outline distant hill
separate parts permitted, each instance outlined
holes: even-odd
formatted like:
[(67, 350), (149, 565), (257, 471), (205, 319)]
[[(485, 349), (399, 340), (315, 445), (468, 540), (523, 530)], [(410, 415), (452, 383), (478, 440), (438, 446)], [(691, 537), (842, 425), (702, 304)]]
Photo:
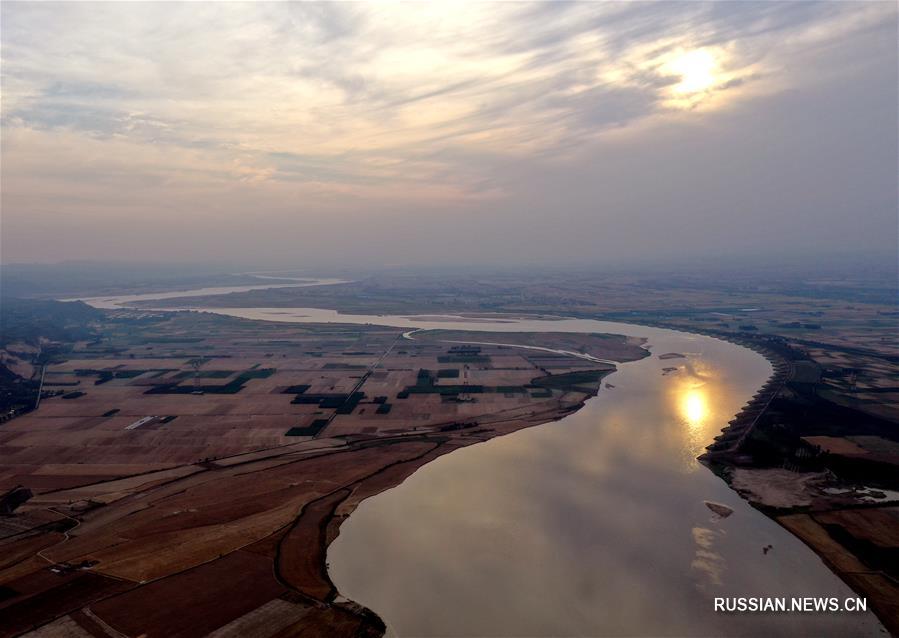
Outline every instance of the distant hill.
[(0, 348), (6, 348), (7, 344), (22, 342), (32, 345), (37, 345), (41, 337), (57, 341), (73, 341), (93, 337), (89, 324), (104, 317), (104, 313), (80, 301), (64, 302), (49, 300), (24, 299), (12, 297), (0, 297)]
[[(0, 268), (0, 289), (3, 295), (22, 298), (41, 298), (86, 296), (175, 289), (187, 289), (213, 285), (242, 285), (260, 283), (259, 279), (248, 274), (236, 274), (237, 270), (221, 264), (152, 264), (117, 262), (82, 262), (78, 261), (53, 264), (3, 264)], [(267, 280), (261, 283), (278, 283)]]

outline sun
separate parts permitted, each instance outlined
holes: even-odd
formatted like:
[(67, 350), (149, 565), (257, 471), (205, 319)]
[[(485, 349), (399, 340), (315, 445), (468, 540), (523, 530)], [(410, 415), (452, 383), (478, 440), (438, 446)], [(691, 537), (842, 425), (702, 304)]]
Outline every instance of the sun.
[(680, 77), (680, 82), (673, 86), (674, 91), (682, 95), (690, 95), (704, 92), (715, 86), (718, 82), (718, 76), (720, 64), (718, 59), (713, 52), (707, 49), (697, 49), (679, 53), (663, 66), (663, 70), (668, 74)]
[(682, 396), (681, 409), (684, 418), (690, 426), (697, 426), (702, 424), (708, 415), (709, 411), (707, 398), (705, 394), (702, 390), (694, 388), (689, 390)]

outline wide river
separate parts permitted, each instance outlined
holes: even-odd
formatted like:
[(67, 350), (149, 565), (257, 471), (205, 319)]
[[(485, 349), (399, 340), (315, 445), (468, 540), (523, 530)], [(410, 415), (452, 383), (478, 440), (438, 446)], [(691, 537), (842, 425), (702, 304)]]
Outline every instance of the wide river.
[[(454, 452), (424, 466), (397, 487), (365, 501), (343, 525), (329, 552), (329, 572), (341, 594), (376, 611), (396, 636), (884, 636), (885, 631), (872, 613), (721, 613), (714, 610), (715, 596), (851, 597), (855, 595), (809, 548), (748, 504), (694, 459), (772, 373), (767, 360), (750, 350), (713, 338), (635, 325), (588, 320), (508, 320), (338, 314), (331, 310), (300, 308), (208, 308), (209, 312), (260, 320), (296, 322), (326, 322), (507, 332), (603, 332), (646, 337), (653, 357), (620, 365), (596, 398), (568, 417)], [(123, 296), (84, 300), (107, 309), (139, 299)], [(734, 513), (723, 518), (707, 508), (706, 501), (728, 505)], [(686, 357), (658, 359), (663, 353), (681, 353)]]

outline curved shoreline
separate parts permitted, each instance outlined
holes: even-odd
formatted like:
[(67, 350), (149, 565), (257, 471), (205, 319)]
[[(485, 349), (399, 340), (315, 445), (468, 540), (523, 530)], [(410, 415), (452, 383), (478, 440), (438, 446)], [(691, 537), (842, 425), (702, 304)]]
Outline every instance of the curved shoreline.
[[(752, 511), (755, 516), (757, 516), (757, 521), (761, 520), (774, 526), (779, 530), (775, 539), (775, 542), (782, 551), (784, 551), (792, 546), (798, 545), (803, 546), (802, 540), (797, 538), (776, 521), (772, 520), (761, 512), (759, 512), (743, 499), (737, 492), (732, 490), (726, 483), (721, 483), (721, 488), (727, 491), (727, 492), (733, 500), (739, 501), (740, 505), (740, 515), (736, 518), (729, 521), (734, 524), (735, 520), (737, 525), (746, 525), (746, 519), (741, 517), (745, 517), (747, 510)], [(835, 584), (845, 587), (847, 592), (851, 592), (851, 584), (839, 578), (838, 574), (833, 574), (831, 570), (825, 567), (825, 565), (814, 560), (814, 554), (810, 551), (809, 554), (802, 559), (804, 561), (802, 564), (809, 568), (824, 569), (829, 578), (820, 581), (825, 589), (829, 587), (834, 588), (829, 591), (839, 591)], [(385, 616), (383, 613), (391, 610), (386, 607), (372, 605), (372, 599), (365, 597), (360, 598), (358, 592), (354, 594), (351, 590), (348, 595), (356, 600), (363, 600), (368, 607), (378, 613), (382, 614), (382, 617), (387, 623), (392, 616)], [(759, 388), (764, 388), (772, 383), (776, 384), (779, 378), (782, 378), (782, 371), (775, 369), (773, 365), (769, 368), (770, 372), (766, 381), (755, 388), (755, 394), (759, 395)], [(731, 343), (736, 346), (750, 350), (757, 354), (764, 356), (767, 353), (759, 351), (759, 348), (747, 347), (747, 344), (739, 343), (734, 343), (734, 340), (716, 338), (715, 341), (723, 341)], [(370, 583), (367, 587), (378, 587), (374, 584), (381, 581), (371, 581), (370, 569), (364, 576), (360, 576), (360, 582)], [(523, 436), (532, 434), (537, 435), (541, 433), (546, 433), (548, 430), (544, 428), (530, 428), (528, 432), (521, 431), (520, 435)], [(865, 627), (865, 631), (873, 634), (875, 630), (873, 629), (871, 623), (874, 615), (865, 618), (864, 625), (859, 625)], [(387, 510), (386, 510), (392, 518), (396, 518), (398, 510), (394, 500), (394, 505), (389, 506)], [(491, 444), (496, 445), (502, 445), (504, 437), (498, 436), (491, 439)], [(710, 482), (718, 483), (717, 477), (710, 471), (707, 476)], [(346, 585), (340, 585), (340, 581), (336, 580), (336, 578), (332, 573), (331, 577), (339, 588), (346, 589)], [(797, 575), (801, 583), (802, 576), (800, 574), (807, 572), (806, 568), (801, 570), (797, 570)], [(402, 567), (400, 570), (393, 578), (403, 579)], [(405, 631), (399, 635), (410, 634), (410, 628), (408, 624), (405, 627)], [(367, 508), (375, 508), (376, 505), (372, 502), (369, 502), (365, 504)], [(366, 515), (369, 519), (377, 520), (376, 516), (367, 512)], [(426, 537), (433, 532), (426, 528), (425, 531), (421, 532)], [(455, 456), (445, 460), (447, 462), (460, 459), (462, 458), (460, 457)], [(744, 410), (735, 410), (737, 418), (746, 411)], [(389, 493), (382, 494), (382, 498), (392, 498)], [(376, 564), (380, 564), (384, 562), (385, 559), (381, 558), (382, 559), (376, 559)], [(351, 561), (350, 555), (342, 560), (348, 565), (347, 561)], [(395, 489), (400, 489), (405, 488), (406, 483), (403, 483)], [(764, 358), (770, 363), (773, 357), (765, 356)], [(485, 458), (481, 458), (480, 463), (482, 464), (487, 462)], [(363, 532), (355, 532), (357, 538), (362, 539), (359, 534)], [(429, 484), (432, 484), (439, 479), (433, 478)], [(415, 606), (415, 602), (409, 601), (409, 606)], [(396, 498), (402, 501), (404, 497), (397, 495)], [(840, 620), (845, 622), (850, 619), (845, 617)], [(432, 472), (437, 470), (435, 466), (430, 475), (436, 477)], [(749, 403), (751, 407), (755, 399), (751, 399)], [(368, 523), (364, 529), (368, 529), (372, 526)], [(355, 563), (359, 564), (359, 558), (357, 555), (356, 558)], [(740, 563), (736, 563), (736, 569), (740, 569)], [(404, 535), (400, 532), (399, 539), (403, 539)], [(814, 621), (808, 620), (813, 624), (805, 626), (815, 626)], [(443, 481), (449, 480), (447, 476), (443, 476)], [(371, 551), (376, 551), (375, 546), (371, 546)], [(437, 624), (436, 627), (442, 627), (445, 629), (444, 625)], [(385, 506), (382, 505), (378, 507), (383, 511)], [(384, 528), (393, 530), (395, 526)], [(814, 569), (813, 569), (807, 573), (816, 573)], [(439, 594), (430, 594), (435, 597), (439, 597)], [(750, 619), (746, 619), (745, 622), (754, 622)], [(377, 537), (377, 533), (372, 539), (374, 541)], [(455, 464), (457, 470), (460, 464)], [(411, 476), (407, 479), (411, 481), (413, 477)], [(413, 629), (412, 631), (412, 636), (416, 633)], [(603, 405), (600, 405), (598, 409), (602, 409)], [(510, 613), (514, 614), (514, 610), (510, 610)], [(344, 578), (346, 578), (346, 570), (344, 573)], [(389, 516), (386, 513), (381, 516)], [(458, 533), (464, 533), (461, 529)], [(801, 552), (798, 556), (804, 556)], [(874, 624), (878, 622), (873, 619)], [(504, 345), (514, 345), (512, 344), (501, 344)], [(735, 505), (732, 501), (730, 505)], [(412, 594), (412, 590), (410, 590), (409, 594)], [(414, 507), (412, 504), (408, 507)], [(396, 541), (402, 543), (402, 540)], [(445, 470), (442, 474), (446, 474)], [(344, 552), (347, 550), (340, 550)], [(388, 564), (390, 564), (388, 559)]]
[[(329, 584), (333, 593), (329, 601), (333, 604), (340, 598), (345, 598), (346, 603), (336, 602), (336, 604), (346, 604), (372, 620), (383, 624), (385, 635), (395, 636), (400, 635), (394, 630), (386, 631), (389, 627), (386, 619), (381, 616), (377, 610), (357, 601), (342, 595), (329, 570), (328, 550), (340, 534), (340, 527), (362, 503), (374, 497), (399, 487), (434, 460), (447, 455), (461, 448), (453, 447), (434, 455), (415, 467), (398, 481), (381, 489), (356, 502), (346, 511), (340, 514), (336, 513), (340, 503), (335, 504), (330, 519), (324, 525), (328, 527), (330, 533), (321, 540), (324, 553), (323, 577)], [(449, 340), (438, 340), (447, 343), (467, 343), (478, 345), (532, 349), (553, 352), (566, 356), (572, 356), (598, 362), (615, 364), (616, 369), (608, 371), (597, 384), (597, 393), (586, 397), (576, 405), (571, 407), (567, 414), (533, 423), (527, 426), (481, 439), (477, 443), (502, 440), (506, 435), (532, 429), (559, 420), (582, 409), (589, 400), (599, 401), (598, 392), (603, 380), (618, 371), (618, 366), (634, 363), (634, 361), (618, 362), (597, 359), (587, 355), (539, 346), (492, 342)], [(418, 332), (431, 329), (418, 328), (402, 334), (405, 339), (414, 340), (413, 335)], [(652, 345), (649, 339), (645, 339), (642, 348), (647, 352), (647, 356), (653, 356), (649, 349)], [(694, 335), (681, 330), (670, 330), (670, 332), (681, 333), (689, 337)], [(733, 343), (761, 355), (756, 349), (747, 347), (743, 344)], [(721, 341), (733, 342), (708, 335), (695, 335), (714, 338)], [(479, 328), (473, 327), (471, 332), (477, 332)], [(432, 452), (436, 452), (440, 448), (439, 444)], [(638, 329), (643, 326), (632, 324)], [(551, 332), (552, 328), (548, 326), (547, 332)]]
[[(479, 425), (506, 426), (506, 430), (490, 435), (473, 433), (469, 436), (442, 436), (432, 433), (399, 435), (393, 439), (373, 440), (367, 443), (355, 443), (350, 446), (380, 447), (408, 442), (418, 442), (432, 444), (430, 448), (410, 458), (399, 459), (352, 483), (340, 486), (303, 506), (287, 529), (279, 532), (274, 567), (278, 580), (310, 601), (335, 607), (360, 618), (362, 635), (384, 636), (387, 624), (377, 611), (343, 596), (334, 582), (329, 571), (328, 550), (339, 534), (341, 526), (363, 502), (395, 488), (433, 461), (461, 449), (501, 438), (506, 435), (559, 420), (583, 407), (590, 396), (575, 403), (533, 413), (527, 418), (517, 417), (478, 420)], [(315, 536), (314, 550), (315, 574), (303, 573), (303, 582), (285, 576), (283, 564), (296, 559), (296, 550), (309, 551), (309, 544), (298, 542), (292, 553), (284, 550), (292, 532), (299, 535)]]

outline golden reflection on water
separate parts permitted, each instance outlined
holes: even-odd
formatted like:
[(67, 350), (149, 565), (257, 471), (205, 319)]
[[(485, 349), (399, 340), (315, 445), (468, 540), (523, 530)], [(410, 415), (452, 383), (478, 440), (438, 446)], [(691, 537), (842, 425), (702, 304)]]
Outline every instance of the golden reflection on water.
[(705, 392), (703, 388), (689, 388), (683, 395), (681, 409), (682, 415), (690, 429), (701, 428), (709, 413), (708, 402)]
[(716, 417), (720, 412), (717, 408), (721, 398), (721, 389), (714, 371), (700, 360), (693, 361), (679, 370), (677, 376), (673, 381), (673, 390), (671, 394), (674, 410), (682, 426), (681, 431), (685, 470), (693, 471), (699, 467), (697, 459), (718, 432), (723, 425)]

